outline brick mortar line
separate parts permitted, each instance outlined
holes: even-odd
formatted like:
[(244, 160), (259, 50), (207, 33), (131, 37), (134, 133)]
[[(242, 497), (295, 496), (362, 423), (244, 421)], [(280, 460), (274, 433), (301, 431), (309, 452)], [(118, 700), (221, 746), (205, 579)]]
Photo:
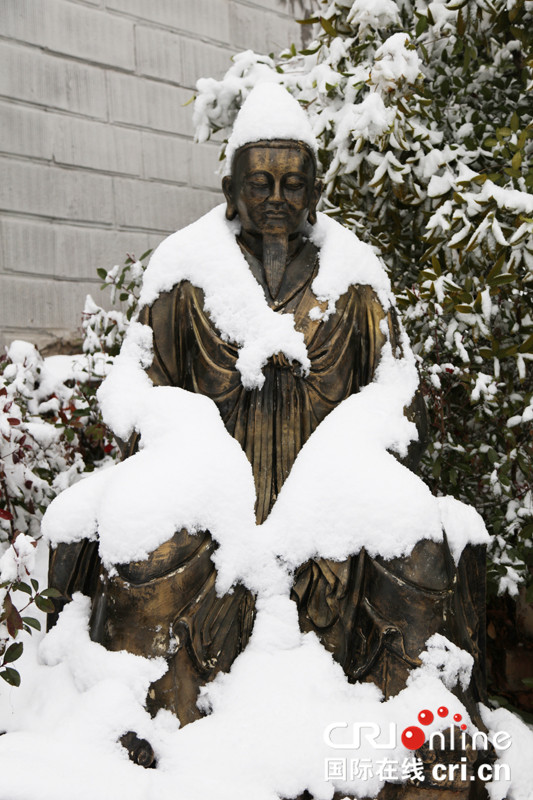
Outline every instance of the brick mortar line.
[(59, 225), (64, 224), (81, 227), (88, 229), (98, 229), (112, 232), (116, 230), (114, 223), (95, 222), (90, 220), (80, 219), (74, 219), (49, 215), (28, 211), (18, 211), (11, 209), (6, 209), (0, 208), (0, 218), (17, 219), (39, 222), (46, 222)]
[[(85, 231), (98, 231), (103, 233), (116, 234), (122, 233), (133, 234), (137, 233), (145, 235), (154, 235), (163, 237), (175, 232), (179, 228), (173, 228), (172, 230), (151, 228), (147, 227), (133, 227), (116, 223), (105, 224), (83, 220), (77, 220), (64, 218), (48, 217), (28, 212), (18, 212), (10, 210), (0, 210), (0, 219), (25, 221), (31, 223), (49, 223), (57, 227), (74, 228), (79, 228)], [(210, 194), (216, 194), (211, 189)]]
[[(10, 337), (11, 341), (24, 337), (16, 335), (24, 331), (27, 335), (36, 336), (56, 337), (51, 331), (56, 330), (63, 331), (68, 334), (75, 333), (73, 330), (59, 325), (55, 328), (50, 329), (39, 326), (32, 328), (28, 325), (23, 327), (7, 326), (0, 326), (0, 333), (6, 338)], [(81, 319), (81, 311), (80, 313), (80, 321)], [(81, 328), (81, 320), (80, 322), (80, 330)]]
[(175, 232), (178, 228), (171, 229), (173, 230), (136, 226), (129, 226), (117, 223), (114, 221), (108, 224), (101, 222), (94, 222), (90, 220), (65, 218), (52, 216), (25, 211), (19, 212), (9, 209), (0, 209), (0, 220), (3, 218), (34, 222), (47, 222), (56, 225), (63, 225), (73, 227), (80, 227), (86, 230), (99, 230), (103, 232), (120, 233), (136, 233), (160, 235), (163, 237)]
[[(109, 9), (110, 16), (116, 16), (133, 21), (133, 34), (135, 39), (135, 28), (139, 26), (181, 36), (191, 41), (198, 42), (222, 49), (231, 51), (235, 53), (242, 52), (240, 48), (229, 41), (211, 38), (205, 35), (161, 23), (141, 17), (126, 14)], [(108, 66), (132, 74), (131, 69), (113, 64), (106, 65), (107, 63), (54, 50), (46, 45), (29, 42), (14, 35), (0, 34), (0, 41), (15, 42), (19, 45), (24, 46), (60, 57), (64, 57), (83, 64), (98, 66)], [(257, 9), (267, 13), (273, 13), (266, 9)], [(132, 53), (135, 57), (135, 46)]]
[[(149, 127), (144, 125), (124, 122), (117, 120), (107, 120), (100, 117), (86, 116), (78, 112), (72, 112), (58, 107), (34, 103), (19, 101), (18, 100), (12, 104), (23, 106), (29, 108), (42, 110), (46, 113), (61, 113), (78, 119), (98, 122), (105, 125), (109, 125), (127, 129), (176, 137), (186, 141), (194, 142), (194, 135), (173, 131), (166, 129)], [(8, 96), (0, 94), (0, 101), (10, 102), (12, 98)], [(205, 145), (205, 142), (200, 143)]]
[[(172, 32), (186, 32), (191, 38), (200, 39), (207, 42), (219, 42), (223, 41), (219, 39), (214, 39), (204, 34), (199, 34), (193, 31), (188, 31), (169, 24), (146, 18), (135, 13), (113, 8), (106, 5), (96, 7), (103, 10), (110, 15), (125, 19), (141, 21), (148, 25)], [(241, 0), (230, 0), (235, 4), (250, 8), (257, 11), (272, 15), (279, 19), (297, 24), (295, 18), (292, 14), (265, 7)], [(69, 2), (75, 2), (75, 0), (66, 0)]]
[[(83, 121), (91, 122), (115, 128), (137, 131), (141, 134), (144, 133), (152, 133), (156, 135), (164, 135), (168, 137), (177, 138), (184, 142), (189, 142), (196, 144), (194, 140), (194, 135), (190, 135), (175, 131), (175, 132), (158, 128), (153, 128), (115, 120), (83, 114), (83, 113), (48, 105), (40, 104), (36, 102), (29, 101), (0, 94), (0, 103), (25, 108), (29, 110), (40, 111), (44, 114), (55, 114)], [(214, 140), (208, 141), (197, 144), (211, 146), (220, 146)]]
[[(91, 121), (103, 124), (109, 124), (108, 120), (104, 118), (91, 115), (42, 103), (22, 99), (6, 95), (0, 93), (0, 102), (4, 102), (10, 105), (22, 107), (41, 111), (45, 113), (55, 113), (79, 119)], [(122, 126), (122, 123), (114, 122), (113, 124)]]
[[(142, 79), (189, 91), (194, 94), (194, 87), (184, 85), (170, 79), (149, 75), (137, 71), (137, 64), (131, 69), (118, 66), (114, 64), (109, 64), (53, 50), (45, 46), (35, 44), (0, 34), (0, 42), (10, 44), (16, 48), (25, 48), (29, 50), (51, 56), (60, 60), (105, 71)], [(232, 55), (242, 52), (240, 49), (226, 47), (225, 50)]]
[(110, 171), (78, 164), (70, 164), (57, 161), (53, 158), (49, 159), (4, 151), (0, 151), (0, 161), (28, 164), (53, 168), (66, 172), (79, 172), (99, 176), (139, 182), (150, 184), (160, 184), (164, 186), (173, 186), (179, 188), (189, 188), (193, 190), (205, 190), (217, 193), (218, 189), (208, 185), (187, 180), (179, 181), (155, 177), (148, 177), (140, 175)]
[[(141, 180), (142, 177), (132, 173), (126, 173), (115, 171), (110, 171), (81, 164), (71, 164), (55, 160), (54, 156), (49, 159), (43, 157), (27, 155), (0, 150), (0, 160), (8, 160), (12, 162), (28, 163), (51, 168), (55, 168), (62, 171), (76, 171), (94, 175), (99, 175), (103, 177), (112, 177), (137, 180)], [(179, 184), (183, 186), (189, 184)]]
[(25, 283), (32, 283), (36, 281), (46, 281), (52, 283), (61, 283), (75, 286), (87, 283), (91, 285), (97, 285), (102, 283), (101, 279), (96, 275), (96, 266), (95, 269), (95, 278), (81, 278), (63, 277), (54, 275), (23, 272), (18, 273), (8, 272), (0, 273), (0, 278), (16, 278)]

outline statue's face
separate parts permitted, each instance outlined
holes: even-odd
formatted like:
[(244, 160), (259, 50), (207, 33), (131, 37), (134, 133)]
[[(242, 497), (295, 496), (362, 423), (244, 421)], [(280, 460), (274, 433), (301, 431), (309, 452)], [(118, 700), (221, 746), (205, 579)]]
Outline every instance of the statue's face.
[(255, 236), (271, 235), (292, 236), (302, 230), (309, 216), (313, 217), (320, 194), (320, 184), (315, 181), (315, 171), (312, 159), (307, 149), (293, 142), (273, 141), (246, 147), (236, 154), (231, 178), (224, 179), (223, 186), (228, 204), (228, 216), (232, 218), (237, 213), (244, 231)]

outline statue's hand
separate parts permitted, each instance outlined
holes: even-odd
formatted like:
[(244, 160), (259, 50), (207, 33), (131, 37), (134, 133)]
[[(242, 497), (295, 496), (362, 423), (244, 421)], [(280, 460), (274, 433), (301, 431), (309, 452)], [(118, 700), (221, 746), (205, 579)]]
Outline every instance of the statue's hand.
[(128, 751), (129, 759), (136, 764), (145, 768), (156, 768), (156, 763), (155, 754), (150, 744), (147, 740), (139, 738), (136, 733), (132, 731), (127, 731), (119, 740), (120, 744)]

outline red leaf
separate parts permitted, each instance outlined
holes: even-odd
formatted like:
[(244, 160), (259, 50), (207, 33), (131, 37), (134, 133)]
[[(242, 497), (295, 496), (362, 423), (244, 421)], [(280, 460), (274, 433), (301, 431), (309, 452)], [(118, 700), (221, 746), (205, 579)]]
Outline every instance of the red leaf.
[(4, 412), (6, 412), (10, 409), (13, 404), (13, 401), (8, 401), (4, 406)]
[(16, 426), (21, 424), (21, 420), (18, 419), (13, 417), (8, 417), (7, 421), (13, 426)]
[(23, 629), (22, 619), (17, 609), (12, 605), (10, 613), (6, 620), (6, 625), (9, 633), (11, 637), (15, 637), (18, 631)]
[(0, 509), (0, 518), (10, 521), (12, 521), (13, 517), (11, 513), (10, 512), (3, 509)]
[(21, 616), (11, 600), (9, 592), (4, 599), (4, 606), (6, 617), (6, 623), (9, 635), (14, 638), (16, 635), (18, 630), (22, 630), (23, 624)]

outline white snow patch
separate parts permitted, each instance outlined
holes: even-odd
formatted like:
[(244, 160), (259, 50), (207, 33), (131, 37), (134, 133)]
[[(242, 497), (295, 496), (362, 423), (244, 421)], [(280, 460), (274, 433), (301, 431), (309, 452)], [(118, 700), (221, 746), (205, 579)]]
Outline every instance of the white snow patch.
[(235, 152), (245, 144), (267, 140), (291, 140), (304, 142), (316, 156), (318, 146), (307, 115), (298, 102), (278, 82), (268, 81), (256, 85), (246, 98), (236, 118), (226, 149), (225, 174), (229, 174)]

